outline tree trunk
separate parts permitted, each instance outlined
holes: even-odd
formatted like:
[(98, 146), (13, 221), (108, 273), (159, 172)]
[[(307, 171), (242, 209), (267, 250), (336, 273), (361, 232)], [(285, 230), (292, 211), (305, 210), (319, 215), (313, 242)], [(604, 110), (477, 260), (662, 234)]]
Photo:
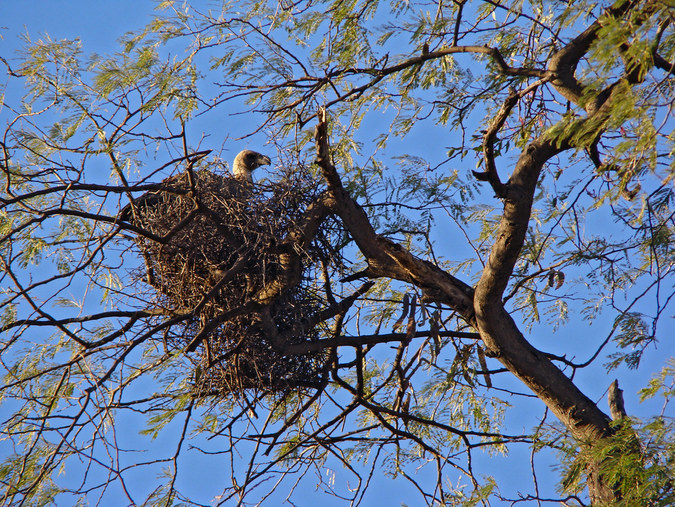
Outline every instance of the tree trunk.
[[(330, 161), (325, 109), (321, 110), (315, 136), (317, 145), (317, 163), (321, 168), (336, 203), (335, 210), (352, 236), (368, 263), (369, 268), (364, 276), (375, 278), (384, 276), (412, 283), (421, 288), (430, 299), (450, 306), (478, 331), (486, 347), (486, 355), (497, 359), (539, 397), (570, 431), (581, 446), (591, 446), (600, 439), (611, 434), (610, 418), (576, 387), (572, 381), (543, 354), (526, 340), (503, 305), (502, 296), (520, 252), (528, 226), (534, 190), (541, 168), (546, 161), (567, 147), (564, 142), (555, 144), (544, 139), (536, 140), (522, 155), (508, 184), (503, 216), (497, 239), (481, 278), (475, 290), (436, 266), (416, 257), (399, 245), (376, 234), (362, 208), (344, 190), (337, 171)], [(599, 464), (587, 470), (587, 483), (590, 497), (594, 504), (610, 503), (615, 497), (613, 489), (606, 484), (598, 470)]]

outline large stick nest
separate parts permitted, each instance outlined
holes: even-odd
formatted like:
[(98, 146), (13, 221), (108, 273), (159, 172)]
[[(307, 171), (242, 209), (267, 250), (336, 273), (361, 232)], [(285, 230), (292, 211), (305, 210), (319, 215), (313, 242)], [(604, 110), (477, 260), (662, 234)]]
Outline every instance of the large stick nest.
[[(335, 233), (333, 220), (325, 221), (310, 246), (303, 251), (286, 241), (290, 231), (297, 227), (306, 209), (319, 196), (317, 186), (305, 171), (300, 168), (273, 185), (251, 185), (207, 170), (185, 173), (164, 182), (162, 189), (137, 199), (129, 213), (128, 221), (148, 232), (138, 235), (136, 240), (146, 264), (146, 281), (156, 290), (156, 303), (166, 309), (169, 315), (188, 316), (178, 322), (179, 333), (171, 333), (174, 348), (198, 348), (200, 355), (191, 359), (195, 362), (196, 389), (204, 395), (253, 389), (259, 392), (283, 391), (298, 387), (318, 387), (324, 383), (328, 358), (327, 352), (284, 354), (284, 344), (295, 345), (318, 339), (320, 328), (310, 322), (325, 305), (325, 298), (317, 287), (318, 274), (334, 269), (330, 260), (338, 257), (328, 238)], [(289, 278), (283, 267), (288, 264), (289, 257), (299, 260), (296, 276)]]

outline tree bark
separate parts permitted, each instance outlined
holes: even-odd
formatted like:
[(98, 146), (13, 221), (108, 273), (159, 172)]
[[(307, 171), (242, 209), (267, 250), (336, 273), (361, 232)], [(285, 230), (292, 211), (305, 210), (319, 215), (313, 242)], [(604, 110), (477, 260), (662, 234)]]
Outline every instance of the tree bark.
[[(553, 55), (546, 70), (536, 75), (544, 76), (563, 97), (581, 108), (587, 116), (564, 126), (563, 132), (545, 133), (531, 142), (521, 154), (507, 183), (502, 185), (490, 154), (490, 139), (485, 137), (486, 173), (477, 174), (480, 180), (488, 181), (504, 201), (503, 213), (496, 239), (481, 277), (475, 289), (428, 262), (417, 258), (397, 244), (376, 234), (365, 212), (346, 192), (330, 159), (325, 109), (320, 110), (315, 137), (317, 148), (317, 162), (336, 201), (336, 210), (369, 265), (363, 274), (372, 278), (387, 277), (411, 283), (422, 289), (428, 298), (450, 306), (478, 331), (485, 345), (486, 355), (497, 359), (541, 399), (552, 412), (569, 430), (582, 447), (590, 447), (613, 433), (609, 417), (542, 353), (527, 341), (506, 309), (502, 298), (522, 249), (529, 224), (535, 190), (543, 167), (550, 159), (567, 150), (593, 147), (611, 118), (613, 104), (622, 99), (621, 83), (636, 84), (641, 78), (634, 65), (627, 61), (625, 75), (591, 97), (585, 95), (584, 85), (575, 76), (578, 63), (587, 54), (606, 18), (624, 16), (632, 9), (642, 8), (640, 19), (645, 20), (656, 8), (653, 2), (640, 3), (629, 0), (619, 0), (585, 30)], [(610, 504), (620, 498), (616, 485), (608, 483), (600, 472), (601, 463), (590, 463), (586, 470), (588, 491), (593, 504)], [(504, 106), (503, 122), (518, 98), (513, 91)]]
[[(538, 175), (544, 163), (567, 146), (544, 140), (535, 141), (522, 155), (508, 184), (503, 217), (497, 239), (481, 278), (475, 289), (430, 263), (416, 257), (399, 245), (376, 234), (364, 210), (348, 194), (342, 185), (337, 171), (330, 160), (327, 122), (325, 110), (320, 109), (315, 136), (317, 147), (317, 163), (321, 168), (330, 190), (335, 198), (335, 209), (368, 263), (368, 277), (388, 277), (411, 283), (423, 289), (427, 296), (437, 302), (447, 304), (478, 330), (486, 348), (486, 354), (497, 359), (540, 398), (583, 445), (589, 445), (610, 433), (609, 418), (564, 375), (549, 359), (526, 340), (504, 307), (501, 298), (521, 249), (529, 222), (531, 205)], [(612, 489), (606, 486), (596, 469), (588, 469), (588, 491), (593, 502), (608, 503), (613, 497)]]

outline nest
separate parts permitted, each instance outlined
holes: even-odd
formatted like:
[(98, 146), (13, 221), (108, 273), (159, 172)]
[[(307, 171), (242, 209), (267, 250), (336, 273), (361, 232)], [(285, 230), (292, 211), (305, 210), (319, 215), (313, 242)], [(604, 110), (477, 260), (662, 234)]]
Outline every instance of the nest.
[(329, 242), (316, 239), (310, 250), (294, 253), (301, 261), (301, 275), (294, 283), (288, 284), (270, 300), (260, 304), (258, 296), (279, 280), (282, 271), (280, 254), (289, 246), (283, 241), (319, 192), (310, 177), (300, 170), (272, 186), (251, 185), (204, 169), (188, 177), (187, 173), (165, 181), (162, 190), (144, 196), (136, 201), (129, 221), (148, 232), (135, 238), (146, 264), (146, 281), (156, 290), (156, 304), (164, 307), (170, 315), (184, 316), (171, 333), (174, 349), (196, 347), (200, 354), (189, 356), (195, 363), (195, 389), (203, 395), (250, 390), (276, 392), (299, 387), (317, 387), (325, 384), (328, 356), (326, 351), (301, 354), (286, 354), (279, 342), (295, 345), (317, 340), (321, 329), (308, 323), (326, 304), (314, 283), (317, 260), (331, 257)]

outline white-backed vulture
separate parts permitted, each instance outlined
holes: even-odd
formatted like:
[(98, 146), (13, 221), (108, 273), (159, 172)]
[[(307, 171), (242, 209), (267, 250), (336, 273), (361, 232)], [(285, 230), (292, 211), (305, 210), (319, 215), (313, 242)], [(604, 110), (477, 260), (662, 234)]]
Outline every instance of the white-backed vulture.
[[(125, 221), (130, 221), (134, 215), (134, 207), (137, 210), (141, 208), (146, 209), (164, 200), (163, 191), (185, 187), (187, 179), (185, 173), (181, 173), (165, 179), (161, 183), (162, 188), (148, 192), (137, 198), (123, 208), (118, 215), (120, 220)], [(270, 158), (266, 156), (251, 150), (243, 150), (237, 154), (232, 165), (232, 171), (234, 179), (246, 183), (253, 183), (252, 176), (252, 172), (259, 167), (263, 165), (269, 165), (271, 162)]]

